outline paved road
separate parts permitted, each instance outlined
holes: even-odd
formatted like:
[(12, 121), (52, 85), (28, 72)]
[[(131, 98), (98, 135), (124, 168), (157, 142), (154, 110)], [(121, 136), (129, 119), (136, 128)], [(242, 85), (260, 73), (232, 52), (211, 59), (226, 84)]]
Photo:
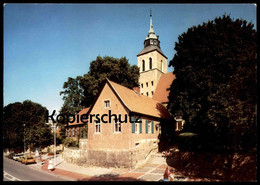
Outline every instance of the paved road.
[(3, 157), (3, 181), (68, 181), (68, 179), (64, 179), (48, 173), (48, 172), (41, 171), (36, 169), (33, 169), (27, 165), (22, 164), (19, 162)]

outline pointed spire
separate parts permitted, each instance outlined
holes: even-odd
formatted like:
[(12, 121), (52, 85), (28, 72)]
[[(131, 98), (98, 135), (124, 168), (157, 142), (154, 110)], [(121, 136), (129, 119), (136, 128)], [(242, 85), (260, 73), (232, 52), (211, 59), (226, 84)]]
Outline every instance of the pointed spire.
[(149, 34), (154, 34), (155, 33), (153, 28), (152, 21), (152, 10), (150, 8), (150, 25)]
[(154, 39), (158, 39), (158, 38), (155, 34), (155, 32), (153, 28), (152, 19), (152, 11), (150, 8), (150, 25), (148, 34), (145, 40), (152, 39), (150, 38)]

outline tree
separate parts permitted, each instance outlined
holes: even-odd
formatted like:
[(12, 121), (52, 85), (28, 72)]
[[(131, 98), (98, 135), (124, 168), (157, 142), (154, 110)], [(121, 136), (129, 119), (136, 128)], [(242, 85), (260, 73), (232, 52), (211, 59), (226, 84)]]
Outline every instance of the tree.
[[(35, 147), (47, 146), (51, 143), (53, 138), (51, 133), (51, 129), (45, 122), (45, 118), (47, 109), (41, 105), (33, 102), (29, 100), (27, 100), (22, 103), (18, 102), (10, 104), (4, 107), (3, 112), (3, 124), (4, 132), (3, 130), (4, 142), (4, 148), (24, 148), (24, 135), (25, 139), (26, 146), (30, 148)], [(24, 126), (25, 123), (25, 128)]]
[(81, 79), (81, 76), (79, 76), (74, 79), (74, 78), (69, 77), (67, 82), (64, 82), (63, 89), (65, 89), (65, 90), (60, 92), (60, 95), (63, 95), (64, 104), (63, 105), (60, 112), (70, 114), (68, 113), (74, 114), (80, 111), (84, 107), (81, 105), (81, 101), (82, 103), (84, 97), (83, 94), (83, 90), (80, 86), (79, 84)]
[(78, 112), (85, 107), (89, 107), (92, 103), (99, 90), (101, 83), (107, 78), (115, 82), (125, 86), (129, 88), (134, 88), (132, 87), (138, 86), (139, 73), (139, 69), (136, 65), (130, 66), (127, 59), (123, 57), (119, 59), (107, 56), (103, 57), (97, 56), (96, 60), (92, 61), (90, 65), (89, 72), (81, 76), (77, 76), (74, 80), (74, 78), (69, 77), (67, 82), (65, 82), (63, 88), (65, 90), (60, 92), (60, 95), (64, 95), (63, 96), (64, 103), (61, 109), (61, 113), (74, 114)]
[(215, 18), (215, 20), (196, 26), (190, 28), (178, 38), (178, 43), (175, 43), (175, 47), (176, 53), (170, 62), (169, 66), (175, 67), (173, 72), (176, 76), (176, 80), (174, 80), (170, 88), (168, 110), (176, 117), (182, 116), (186, 123), (184, 129), (185, 131), (198, 133), (209, 145), (216, 145), (228, 148), (235, 146), (239, 149), (243, 148), (243, 138), (250, 135), (249, 144), (252, 147), (256, 145), (256, 47), (256, 32), (253, 28), (254, 25), (244, 20), (232, 20), (227, 14), (221, 17)]

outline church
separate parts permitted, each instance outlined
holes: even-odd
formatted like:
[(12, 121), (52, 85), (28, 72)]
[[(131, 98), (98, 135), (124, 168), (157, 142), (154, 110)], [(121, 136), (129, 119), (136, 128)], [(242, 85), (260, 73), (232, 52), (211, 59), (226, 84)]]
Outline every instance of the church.
[[(148, 34), (144, 41), (144, 48), (137, 56), (137, 64), (140, 71), (139, 88), (130, 89), (107, 79), (103, 83), (100, 88), (100, 92), (91, 106), (80, 111), (77, 115), (88, 114), (100, 114), (101, 115), (108, 114), (109, 110), (113, 114), (122, 115), (126, 115), (130, 117), (124, 124), (115, 119), (108, 123), (102, 121), (89, 123), (87, 127), (88, 135), (87, 140), (84, 144), (85, 151), (84, 155), (87, 164), (95, 166), (112, 167), (136, 168), (143, 165), (148, 160), (152, 153), (157, 152), (164, 123), (172, 118), (166, 108), (168, 102), (169, 88), (175, 77), (172, 72), (167, 73), (167, 58), (160, 47), (159, 37), (155, 33), (152, 22), (152, 16), (150, 13), (150, 24)], [(81, 134), (85, 124), (75, 122), (68, 125), (66, 129), (66, 136), (76, 139), (79, 134)], [(135, 122), (136, 118), (140, 118), (140, 122)], [(177, 128), (181, 128), (183, 123), (181, 122)]]

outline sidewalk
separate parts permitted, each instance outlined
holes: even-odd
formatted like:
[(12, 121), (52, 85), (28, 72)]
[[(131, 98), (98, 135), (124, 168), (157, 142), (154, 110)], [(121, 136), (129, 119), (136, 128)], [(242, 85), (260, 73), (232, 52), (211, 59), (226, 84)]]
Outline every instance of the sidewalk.
[(158, 181), (162, 179), (165, 169), (167, 166), (165, 159), (161, 157), (154, 155), (150, 159), (142, 168), (135, 169), (133, 170), (113, 168), (90, 167), (85, 167), (67, 163), (59, 156), (57, 159), (57, 164), (54, 171), (48, 171), (48, 161), (46, 161), (44, 165), (41, 166), (41, 169), (55, 175), (65, 176), (79, 181)]
[[(55, 175), (66, 177), (72, 180), (81, 181), (157, 181), (162, 180), (166, 167), (168, 166), (165, 159), (161, 153), (155, 153), (151, 157), (143, 167), (136, 169), (130, 170), (126, 169), (112, 168), (90, 167), (85, 167), (67, 163), (67, 162), (62, 159), (61, 155), (56, 158), (57, 165), (53, 171), (48, 170), (48, 161), (47, 159), (44, 165), (39, 164), (40, 169), (52, 174)], [(175, 172), (175, 181), (186, 181), (189, 179), (183, 176), (177, 172)]]

